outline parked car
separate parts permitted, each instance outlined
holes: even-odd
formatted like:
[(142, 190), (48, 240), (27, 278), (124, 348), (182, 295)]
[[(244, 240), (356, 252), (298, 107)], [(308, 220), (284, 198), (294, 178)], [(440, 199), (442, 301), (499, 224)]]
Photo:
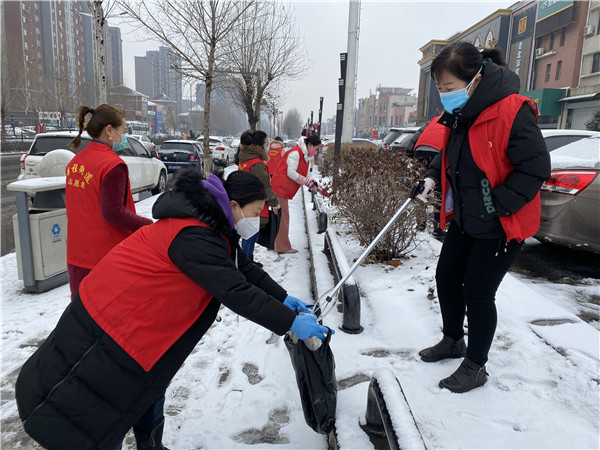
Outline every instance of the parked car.
[(583, 130), (559, 129), (542, 129), (541, 131), (547, 146), (548, 151), (551, 152), (561, 147), (585, 138), (595, 136), (600, 136), (600, 132), (595, 131)]
[(293, 147), (296, 145), (297, 141), (296, 141), (290, 139), (283, 141), (284, 143), (284, 148), (288, 149)]
[(154, 151), (156, 150), (155, 145), (150, 139), (147, 135), (127, 135), (127, 137), (131, 137), (138, 140), (146, 149), (149, 152)]
[(552, 172), (551, 178), (542, 186), (541, 195), (542, 208), (540, 229), (535, 236), (539, 241), (588, 250), (600, 253), (600, 141), (600, 135), (588, 138), (584, 138), (555, 150), (550, 153)]
[[(68, 143), (78, 134), (74, 131), (50, 132), (37, 134), (28, 152), (20, 157), (21, 171), (18, 180), (49, 176), (44, 173), (47, 167), (52, 167), (53, 175), (64, 174), (68, 163), (73, 156), (87, 146), (92, 139), (87, 133), (83, 132), (81, 147), (75, 152), (68, 147)], [(131, 192), (135, 193), (150, 190), (155, 195), (165, 191), (167, 171), (163, 163), (156, 159), (156, 152), (148, 152), (144, 146), (136, 139), (128, 137), (126, 146), (117, 153), (128, 166)]]
[(177, 172), (178, 170), (186, 168), (193, 168), (199, 170), (203, 170), (203, 147), (201, 142), (186, 140), (167, 140), (161, 146), (157, 158), (163, 162), (169, 173)]
[(391, 128), (390, 130), (384, 139), (380, 148), (382, 153), (397, 154), (401, 154), (412, 157), (414, 154), (408, 154), (406, 148), (410, 140), (419, 129), (419, 127), (404, 127), (402, 128)]
[[(210, 136), (209, 141), (211, 157), (212, 162), (222, 165), (226, 167), (230, 164), (234, 162), (235, 158), (235, 154), (236, 150), (226, 144), (222, 138), (215, 136)], [(196, 139), (200, 142), (203, 142), (204, 137), (201, 136)]]

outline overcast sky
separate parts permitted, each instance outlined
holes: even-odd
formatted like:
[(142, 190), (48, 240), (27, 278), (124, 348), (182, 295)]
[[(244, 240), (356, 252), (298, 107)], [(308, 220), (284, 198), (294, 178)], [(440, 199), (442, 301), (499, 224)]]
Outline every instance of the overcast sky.
[[(432, 39), (445, 39), (470, 27), (498, 9), (507, 8), (515, 2), (497, 1), (434, 2), (430, 1), (377, 1), (361, 0), (360, 19), (358, 66), (356, 98), (366, 97), (379, 86), (412, 88), (416, 94), (418, 88), (420, 48)], [(348, 1), (311, 2), (307, 1), (295, 1), (294, 5), (300, 32), (314, 65), (312, 72), (305, 79), (288, 83), (283, 107), (286, 111), (295, 107), (300, 111), (302, 117), (308, 118), (312, 109), (317, 120), (320, 96), (324, 97), (323, 120), (334, 116), (338, 97), (338, 79), (340, 75), (339, 54), (347, 51), (348, 27)], [(124, 81), (127, 86), (135, 88), (134, 56), (144, 56), (147, 50), (156, 50), (160, 44), (149, 39), (130, 25), (111, 19), (110, 24), (121, 28), (123, 47)], [(189, 88), (183, 88), (186, 97)]]

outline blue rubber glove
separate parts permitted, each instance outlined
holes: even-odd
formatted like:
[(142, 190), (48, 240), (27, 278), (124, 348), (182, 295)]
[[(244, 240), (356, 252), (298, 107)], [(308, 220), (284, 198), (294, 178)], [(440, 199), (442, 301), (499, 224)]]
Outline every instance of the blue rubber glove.
[[(326, 337), (329, 329), (322, 325), (318, 324), (314, 315), (307, 314), (305, 315), (297, 315), (290, 330), (293, 333), (297, 335), (299, 339), (304, 340), (314, 336), (318, 337), (320, 340), (324, 340)], [(334, 334), (334, 330), (330, 331)]]
[(291, 296), (288, 295), (284, 301), (283, 303), (288, 307), (294, 311), (308, 313), (312, 312), (308, 310), (307, 307), (311, 307), (314, 306), (303, 302), (299, 299), (295, 297)]

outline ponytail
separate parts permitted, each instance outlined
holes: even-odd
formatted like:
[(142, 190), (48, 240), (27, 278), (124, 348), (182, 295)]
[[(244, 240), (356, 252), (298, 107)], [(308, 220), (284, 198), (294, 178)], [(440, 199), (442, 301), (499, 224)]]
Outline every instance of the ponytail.
[[(125, 112), (121, 109), (107, 104), (103, 104), (94, 109), (88, 106), (82, 105), (77, 108), (77, 116), (79, 132), (77, 136), (68, 144), (73, 150), (77, 150), (81, 144), (81, 135), (85, 129), (92, 138), (98, 138), (106, 126), (110, 125), (115, 128), (121, 126), (124, 122)], [(86, 125), (85, 120), (87, 113), (92, 115)]]

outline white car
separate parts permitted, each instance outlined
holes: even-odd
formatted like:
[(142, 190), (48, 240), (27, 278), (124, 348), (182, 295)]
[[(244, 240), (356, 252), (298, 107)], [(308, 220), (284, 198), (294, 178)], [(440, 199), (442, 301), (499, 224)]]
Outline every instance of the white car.
[[(235, 159), (235, 151), (231, 146), (227, 145), (223, 138), (215, 136), (209, 136), (209, 142), (211, 158), (213, 162), (222, 165), (226, 167), (233, 163)], [(203, 142), (204, 138), (203, 136), (197, 137), (197, 141)]]
[(596, 136), (600, 136), (600, 132), (585, 130), (559, 129), (542, 129), (541, 131), (546, 143), (547, 149), (549, 152), (582, 139)]
[(155, 145), (150, 139), (147, 135), (127, 135), (128, 138), (131, 137), (137, 140), (145, 147), (148, 152), (154, 151), (156, 150)]
[[(68, 143), (78, 134), (73, 131), (63, 131), (37, 134), (28, 152), (20, 158), (21, 170), (18, 180), (50, 176), (61, 176), (65, 174), (66, 167), (71, 158), (79, 151), (86, 147), (92, 138), (86, 133), (81, 134), (82, 144), (76, 153), (68, 147)], [(132, 193), (150, 190), (154, 196), (166, 190), (167, 170), (162, 161), (156, 160), (156, 151), (148, 152), (144, 146), (134, 138), (128, 137), (128, 144), (117, 153), (127, 165), (129, 173), (130, 186)]]

